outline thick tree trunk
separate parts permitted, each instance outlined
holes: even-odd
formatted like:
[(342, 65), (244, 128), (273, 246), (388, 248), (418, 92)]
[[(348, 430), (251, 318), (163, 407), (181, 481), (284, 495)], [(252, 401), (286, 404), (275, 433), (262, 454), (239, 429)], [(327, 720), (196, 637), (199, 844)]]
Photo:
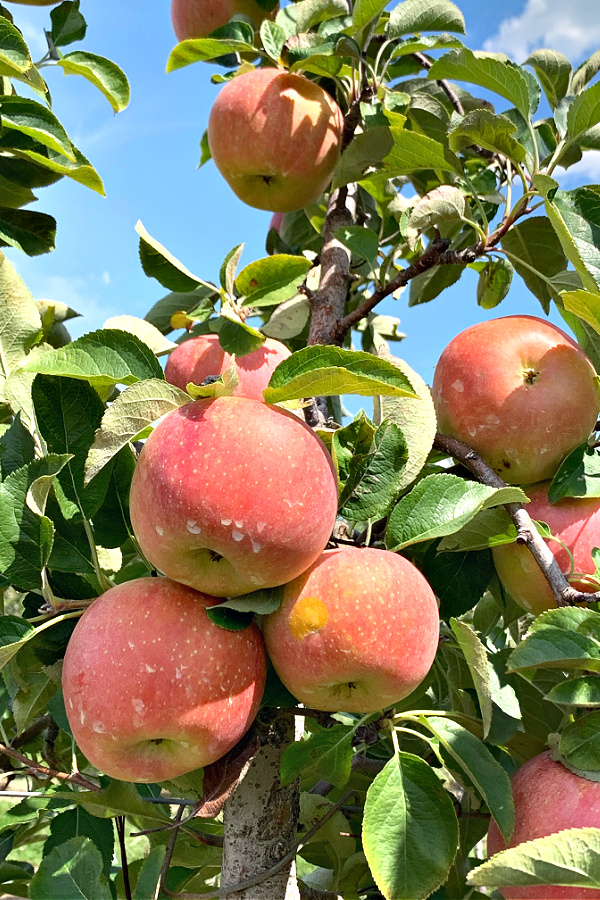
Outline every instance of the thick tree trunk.
[(295, 859), (293, 853), (291, 860), (258, 884), (244, 890), (229, 892), (226, 887), (232, 887), (267, 872), (291, 852), (295, 844), (299, 811), (299, 786), (297, 782), (284, 787), (280, 784), (279, 772), (282, 753), (295, 738), (294, 718), (281, 711), (277, 711), (267, 730), (261, 737), (261, 749), (250, 763), (224, 808), (224, 846), (221, 885), (222, 897), (231, 900), (299, 900), (300, 895), (296, 879)]

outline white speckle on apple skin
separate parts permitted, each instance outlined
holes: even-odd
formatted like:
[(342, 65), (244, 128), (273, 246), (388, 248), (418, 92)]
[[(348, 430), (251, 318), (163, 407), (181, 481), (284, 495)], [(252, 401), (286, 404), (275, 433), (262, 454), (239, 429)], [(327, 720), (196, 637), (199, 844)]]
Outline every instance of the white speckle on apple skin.
[(238, 542), (242, 541), (245, 536), (243, 532), (234, 530), (232, 532), (232, 537), (234, 541)]
[(145, 703), (142, 701), (144, 700), (132, 698), (132, 704), (135, 710), (138, 715), (142, 715), (145, 710)]
[(225, 527), (227, 527), (231, 525), (232, 523), (232, 519), (221, 519), (221, 525)]
[(259, 553), (262, 548), (261, 544), (253, 540), (251, 540), (251, 542), (253, 553)]
[(163, 536), (164, 534), (164, 529), (160, 526), (157, 525), (155, 529), (157, 533), (159, 536)]
[(188, 520), (186, 524), (187, 531), (192, 534), (200, 534), (202, 529), (196, 522), (195, 520)]

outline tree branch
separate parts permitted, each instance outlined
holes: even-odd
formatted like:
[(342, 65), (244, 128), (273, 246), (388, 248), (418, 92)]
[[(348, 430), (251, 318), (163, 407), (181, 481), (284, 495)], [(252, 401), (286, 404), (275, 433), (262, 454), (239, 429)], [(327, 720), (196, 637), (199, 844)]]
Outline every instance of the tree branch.
[[(517, 542), (526, 546), (532, 554), (551, 589), (556, 602), (559, 607), (600, 600), (600, 591), (593, 593), (578, 591), (570, 585), (546, 542), (538, 532), (525, 507), (519, 503), (512, 503), (504, 505), (517, 529)], [(507, 487), (506, 483), (487, 465), (477, 452), (461, 441), (438, 433), (433, 446), (458, 460), (482, 483), (496, 488)]]
[(26, 756), (4, 744), (0, 743), (0, 753), (25, 765), (31, 772), (51, 778), (56, 778), (63, 781), (75, 784), (88, 790), (97, 791), (102, 791), (101, 787), (89, 780), (84, 776), (77, 772), (73, 773), (65, 773), (53, 768), (47, 767), (39, 764), (34, 760)]

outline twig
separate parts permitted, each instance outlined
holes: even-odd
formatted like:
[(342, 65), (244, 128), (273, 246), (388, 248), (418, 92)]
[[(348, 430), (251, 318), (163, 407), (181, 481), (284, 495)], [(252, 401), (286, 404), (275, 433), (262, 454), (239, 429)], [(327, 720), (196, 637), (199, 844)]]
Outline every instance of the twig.
[[(463, 116), (465, 112), (461, 101), (448, 82), (439, 78), (436, 82), (442, 89), (452, 104), (457, 113)], [(423, 67), (428, 70), (432, 67), (433, 63), (427, 56), (419, 52), (412, 53), (412, 55)]]
[[(578, 591), (570, 585), (547, 544), (537, 530), (525, 507), (519, 503), (509, 503), (504, 505), (517, 529), (517, 542), (526, 546), (532, 554), (551, 589), (556, 602), (559, 607), (600, 600), (600, 591), (593, 593)], [(484, 484), (497, 488), (507, 487), (506, 483), (485, 463), (478, 453), (461, 441), (438, 433), (434, 442), (434, 447), (457, 459)]]
[(0, 754), (3, 754), (10, 758), (20, 762), (33, 772), (37, 774), (75, 784), (86, 789), (98, 792), (102, 790), (100, 786), (89, 780), (84, 776), (77, 772), (73, 773), (68, 773), (62, 772), (56, 769), (40, 765), (35, 761), (4, 744), (0, 742)]
[(132, 900), (131, 886), (130, 884), (128, 863), (125, 839), (125, 816), (116, 816), (115, 823), (119, 841), (123, 880), (124, 884), (124, 889), (126, 900)]

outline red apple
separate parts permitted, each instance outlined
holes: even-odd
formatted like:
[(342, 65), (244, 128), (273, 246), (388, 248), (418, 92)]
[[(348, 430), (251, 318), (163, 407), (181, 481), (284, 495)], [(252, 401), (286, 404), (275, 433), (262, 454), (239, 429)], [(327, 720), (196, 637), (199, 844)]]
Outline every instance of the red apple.
[(266, 659), (260, 630), (254, 625), (238, 632), (226, 631), (210, 621), (205, 610), (219, 601), (165, 578), (140, 578), (114, 587), (97, 599), (80, 618), (67, 647), (62, 677), (66, 711), (75, 739), (88, 760), (101, 771), (123, 781), (148, 782), (163, 781), (204, 766), (223, 756), (248, 730), (258, 710), (266, 680)]
[(539, 481), (553, 477), (564, 457), (588, 437), (595, 425), (600, 407), (600, 393), (596, 372), (582, 349), (565, 333), (548, 322), (532, 316), (510, 316), (477, 324), (460, 333), (442, 352), (436, 368), (432, 391), (440, 432), (462, 440), (475, 449), (504, 480), (514, 484)]
[(238, 197), (250, 206), (277, 212), (297, 210), (318, 199), (329, 183), (340, 153), (343, 124), (343, 116), (335, 101), (319, 86), (305, 77), (274, 68), (263, 68), (242, 74), (227, 83), (221, 90), (210, 112), (208, 127), (208, 140), (212, 156), (218, 169)]
[(263, 620), (263, 632), (268, 653), (279, 676), (287, 688), (305, 705), (322, 710), (367, 713), (377, 711), (403, 699), (417, 687), (427, 674), (436, 654), (439, 635), (439, 617), (435, 596), (422, 574), (405, 558), (384, 550), (346, 547), (325, 552), (307, 571), (285, 586), (282, 606)]
[(194, 401), (168, 414), (148, 438), (138, 461), (131, 486), (130, 506), (133, 529), (143, 551), (151, 563), (170, 577), (215, 596), (236, 596), (262, 588), (280, 585), (302, 573), (323, 552), (331, 534), (337, 511), (337, 478), (330, 458), (322, 443), (305, 423), (288, 411), (249, 398), (223, 397), (215, 399)]
[(274, 213), (270, 221), (269, 229), (275, 229), (278, 234), (280, 234), (283, 221), (283, 212)]
[[(527, 506), (527, 511), (533, 519), (547, 523), (553, 535), (559, 539), (573, 555), (574, 573), (593, 574), (596, 568), (590, 552), (596, 547), (600, 547), (600, 498), (566, 498), (555, 504), (550, 503), (547, 496), (549, 481), (526, 489), (531, 502)], [(493, 549), (494, 562), (499, 576), (506, 590), (523, 609), (538, 614), (557, 605), (548, 584), (529, 550), (524, 546), (514, 543), (499, 546)], [(571, 563), (568, 553), (560, 543), (548, 541), (550, 548), (563, 572), (569, 575)], [(580, 590), (594, 591), (595, 587), (573, 578), (572, 585)]]
[(258, 28), (266, 18), (274, 18), (278, 7), (270, 11), (265, 10), (254, 0), (171, 0), (171, 15), (173, 27), (178, 41), (205, 37), (216, 29), (227, 24), (235, 14), (243, 14), (249, 17)]
[[(524, 842), (550, 835), (565, 829), (581, 827), (600, 828), (600, 783), (589, 781), (573, 773), (560, 763), (553, 761), (548, 751), (526, 762), (512, 778), (512, 784), (516, 818), (515, 829), (509, 846), (513, 847)], [(600, 900), (600, 890), (568, 887), (531, 886), (527, 887), (507, 887), (500, 890), (506, 900)], [(488, 856), (507, 848), (496, 824), (492, 819), (488, 834)]]
[[(207, 377), (221, 374), (231, 365), (232, 357), (223, 351), (216, 334), (211, 334), (189, 339), (178, 346), (170, 355), (165, 368), (165, 380), (185, 391), (187, 383), (202, 384)], [(234, 396), (248, 397), (259, 400), (263, 400), (263, 391), (267, 386), (274, 370), (280, 362), (290, 356), (290, 352), (285, 345), (276, 340), (267, 338), (262, 346), (247, 355), (235, 357), (235, 370), (239, 379), (239, 383), (233, 392)]]

